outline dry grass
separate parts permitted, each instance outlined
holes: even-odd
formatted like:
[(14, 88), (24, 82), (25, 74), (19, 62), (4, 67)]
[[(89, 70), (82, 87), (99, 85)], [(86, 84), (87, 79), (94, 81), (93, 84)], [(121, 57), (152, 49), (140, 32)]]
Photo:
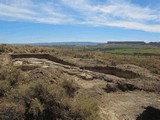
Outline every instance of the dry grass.
[[(119, 55), (115, 54), (107, 53), (103, 51), (83, 51), (83, 49), (81, 48), (75, 47), (71, 48), (63, 47), (42, 47), (26, 46), (22, 46), (4, 45), (0, 45), (0, 52), (5, 53), (47, 53), (56, 55), (65, 57), (76, 58), (86, 59), (97, 60), (102, 60), (107, 61), (112, 65), (114, 66), (118, 64), (122, 64), (126, 63), (128, 64), (132, 64), (149, 69), (152, 72), (158, 74), (160, 74), (160, 57), (156, 56), (149, 57), (145, 56), (124, 55)], [(77, 63), (79, 62), (78, 60)]]
[[(1, 62), (0, 69), (0, 119), (5, 120), (11, 119), (16, 120), (35, 120), (58, 119), (71, 119), (94, 120), (99, 120), (98, 111), (99, 113), (98, 105), (96, 101), (87, 94), (85, 93), (81, 94), (77, 92), (78, 88), (77, 84), (70, 80), (64, 80), (63, 73), (58, 71), (58, 69), (51, 71), (42, 71), (37, 69), (33, 70), (29, 73), (25, 72), (18, 68), (11, 65), (5, 66)], [(95, 51), (96, 52), (85, 51), (85, 52), (78, 49), (70, 49), (47, 47), (20, 46), (16, 46), (0, 45), (0, 52), (5, 53), (46, 53), (53, 54), (58, 56), (63, 57), (69, 60), (76, 59), (75, 64), (79, 65), (78, 64), (81, 59), (89, 61), (87, 62), (81, 61), (84, 66), (90, 64), (91, 60), (100, 61), (106, 61), (107, 65), (115, 66), (119, 64), (132, 64), (140, 66), (148, 69), (152, 72), (156, 74), (160, 74), (160, 61), (159, 57), (146, 57), (142, 56), (140, 57), (136, 56), (120, 55), (116, 55), (103, 52)], [(159, 91), (159, 85), (158, 84), (154, 90)], [(148, 86), (154, 86), (150, 82)], [(101, 65), (97, 62), (95, 66)], [(25, 77), (29, 75), (31, 77)], [(148, 87), (145, 88), (148, 89)]]
[(73, 119), (94, 120), (96, 115), (97, 118), (98, 112), (98, 107), (96, 103), (93, 99), (88, 99), (84, 94), (80, 97), (75, 94), (76, 89), (77, 91), (77, 86), (74, 82), (69, 80), (55, 83), (51, 83), (50, 80), (46, 79), (47, 80), (36, 79), (26, 80), (25, 76), (23, 75), (21, 70), (16, 68), (12, 66), (1, 67), (1, 76), (0, 85), (0, 119), (6, 120), (10, 119), (17, 120), (45, 120), (64, 119), (62, 120)]
[(36, 47), (27, 45), (23, 46), (19, 46), (9, 45), (2, 44), (1, 46), (0, 44), (0, 52), (5, 53), (54, 53), (55, 51), (55, 49), (50, 47), (51, 48), (47, 47)]

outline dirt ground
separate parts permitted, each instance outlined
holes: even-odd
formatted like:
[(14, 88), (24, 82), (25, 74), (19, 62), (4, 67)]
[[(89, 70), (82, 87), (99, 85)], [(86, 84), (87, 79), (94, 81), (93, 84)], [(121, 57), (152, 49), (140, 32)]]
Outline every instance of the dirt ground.
[[(49, 79), (53, 77), (57, 79), (65, 79), (74, 80), (79, 86), (78, 92), (86, 92), (95, 98), (99, 103), (100, 112), (99, 113), (102, 119), (103, 120), (139, 120), (137, 117), (145, 117), (145, 114), (141, 116), (147, 109), (147, 107), (152, 107), (160, 111), (160, 80), (158, 75), (152, 73), (148, 70), (144, 68), (137, 66), (129, 64), (122, 64), (115, 66), (103, 66), (89, 65), (89, 63), (87, 67), (83, 66), (86, 62), (83, 64), (83, 62), (81, 63), (82, 67), (70, 65), (60, 61), (49, 60), (45, 58), (41, 57), (42, 58), (38, 58), (33, 55), (27, 58), (23, 58), (23, 56), (18, 56), (13, 59), (11, 59), (14, 66), (20, 66), (24, 71), (28, 72), (31, 76), (44, 78), (45, 79)], [(48, 75), (46, 71), (52, 71), (55, 75)], [(37, 70), (37, 68), (41, 70), (41, 72)]]

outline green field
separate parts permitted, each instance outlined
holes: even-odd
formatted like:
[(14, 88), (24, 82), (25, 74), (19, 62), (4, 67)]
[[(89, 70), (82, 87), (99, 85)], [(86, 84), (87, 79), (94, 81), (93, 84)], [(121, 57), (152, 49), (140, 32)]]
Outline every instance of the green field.
[(135, 45), (116, 45), (114, 46), (97, 46), (89, 47), (81, 48), (82, 50), (87, 51), (100, 51), (116, 54), (121, 54), (136, 55), (151, 55), (160, 56), (160, 48), (151, 46)]

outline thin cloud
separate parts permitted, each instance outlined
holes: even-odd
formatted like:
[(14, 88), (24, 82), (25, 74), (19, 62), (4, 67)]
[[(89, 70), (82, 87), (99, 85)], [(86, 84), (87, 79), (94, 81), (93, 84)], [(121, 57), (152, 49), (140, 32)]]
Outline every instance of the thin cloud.
[(17, 2), (14, 0), (11, 2), (5, 2), (8, 0), (1, 2), (0, 0), (0, 19), (11, 20), (22, 20), (36, 22), (52, 24), (58, 24), (69, 23), (74, 22), (74, 19), (68, 15), (65, 14), (64, 11), (60, 11), (54, 3), (50, 2), (40, 3), (42, 2), (38, 3), (35, 4), (34, 2), (27, 0), (21, 1), (23, 0), (17, 0)]
[(123, 28), (127, 29), (140, 30), (150, 32), (159, 32), (160, 34), (160, 17), (159, 8), (141, 7), (129, 2), (126, 0), (104, 0), (104, 1), (100, 3), (95, 1), (89, 0), (48, 0), (47, 2), (43, 1), (36, 2), (36, 4), (34, 0), (10, 0), (13, 2), (9, 2), (8, 0), (0, 0), (0, 19), (11, 20), (24, 20), (28, 21), (44, 23), (49, 24), (83, 24), (95, 26), (110, 26)]

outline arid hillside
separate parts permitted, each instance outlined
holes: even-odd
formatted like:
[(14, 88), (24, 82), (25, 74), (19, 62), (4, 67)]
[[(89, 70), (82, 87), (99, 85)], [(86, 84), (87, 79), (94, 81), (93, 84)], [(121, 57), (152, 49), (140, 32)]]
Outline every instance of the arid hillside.
[(160, 120), (160, 57), (156, 56), (122, 55), (114, 54), (102, 51), (93, 51), (78, 47), (44, 47), (22, 46), (17, 46), (1, 45), (0, 50), (0, 119), (5, 120), (73, 120)]

